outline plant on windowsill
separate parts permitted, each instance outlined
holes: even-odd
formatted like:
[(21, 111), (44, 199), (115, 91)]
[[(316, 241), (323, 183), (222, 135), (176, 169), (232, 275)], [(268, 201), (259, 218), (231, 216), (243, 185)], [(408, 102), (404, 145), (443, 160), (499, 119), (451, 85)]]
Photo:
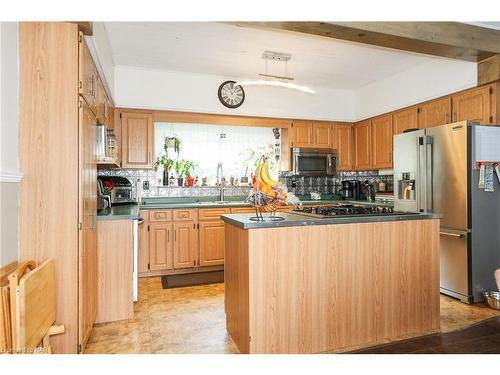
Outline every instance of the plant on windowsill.
[(183, 174), (187, 182), (187, 186), (188, 186), (192, 187), (194, 184), (194, 179), (191, 174), (197, 166), (197, 163), (188, 160), (184, 162)]
[(162, 152), (158, 155), (156, 160), (154, 164), (154, 170), (157, 172), (160, 165), (164, 166), (163, 167), (163, 185), (168, 187), (169, 181), (169, 172), (175, 162), (174, 159), (169, 157), (169, 149), (173, 149), (176, 154), (178, 159), (181, 145), (181, 141), (178, 137), (174, 136), (172, 137), (165, 137)]

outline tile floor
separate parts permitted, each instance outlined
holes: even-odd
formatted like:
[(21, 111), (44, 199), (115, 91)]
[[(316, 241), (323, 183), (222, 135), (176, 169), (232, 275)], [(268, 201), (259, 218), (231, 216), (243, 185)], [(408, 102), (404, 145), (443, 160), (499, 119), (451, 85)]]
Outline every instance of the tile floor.
[[(100, 353), (104, 354), (115, 353), (130, 354), (134, 353), (193, 354), (212, 353), (210, 354), (238, 353), (238, 350), (225, 329), (224, 296), (224, 285), (220, 284), (163, 290), (160, 277), (142, 278), (139, 282), (139, 302), (135, 304), (135, 317), (130, 320), (95, 325), (85, 349), (85, 353), (92, 354)], [(470, 306), (448, 297), (441, 295), (441, 332), (448, 332), (494, 316), (500, 316), (500, 312), (488, 308), (483, 305)]]

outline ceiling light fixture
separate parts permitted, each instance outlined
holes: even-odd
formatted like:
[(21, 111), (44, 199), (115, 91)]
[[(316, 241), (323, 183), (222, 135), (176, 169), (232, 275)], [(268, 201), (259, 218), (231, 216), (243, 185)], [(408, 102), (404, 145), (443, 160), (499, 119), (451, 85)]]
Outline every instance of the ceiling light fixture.
[[(243, 80), (235, 83), (235, 85), (244, 86), (267, 86), (280, 87), (297, 90), (303, 92), (311, 94), (315, 94), (316, 92), (310, 88), (306, 86), (300, 85), (290, 82), (283, 82), (286, 81), (292, 81), (295, 79), (287, 75), (287, 63), (292, 58), (290, 54), (269, 51), (265, 51), (261, 57), (266, 60), (266, 72), (258, 75), (269, 78), (272, 78), (272, 80), (266, 80), (262, 79), (258, 80)], [(284, 69), (286, 75), (274, 75), (268, 73), (268, 61), (279, 61), (284, 62), (285, 66)]]

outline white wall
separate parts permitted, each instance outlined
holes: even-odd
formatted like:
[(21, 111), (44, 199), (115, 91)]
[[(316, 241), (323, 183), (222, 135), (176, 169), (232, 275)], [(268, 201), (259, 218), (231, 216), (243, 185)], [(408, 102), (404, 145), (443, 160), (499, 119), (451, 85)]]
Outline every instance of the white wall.
[(217, 96), (218, 87), (224, 80), (238, 80), (234, 77), (230, 77), (184, 73), (180, 72), (151, 70), (121, 66), (115, 66), (115, 89), (114, 96), (116, 105), (120, 107), (128, 107), (185, 111), (224, 114), (313, 119), (324, 120), (352, 121), (355, 117), (354, 108), (354, 92), (347, 90), (340, 90), (317, 88), (316, 96), (288, 89), (268, 87), (245, 86), (246, 98), (242, 106), (234, 110), (228, 109), (221, 104)]
[(19, 77), (18, 70), (18, 24), (13, 22), (0, 22), (0, 267), (18, 259), (18, 184), (19, 180), (18, 145), (18, 119), (19, 115), (18, 104), (18, 81)]
[(95, 52), (97, 56), (92, 56), (97, 58), (96, 65), (97, 65), (102, 77), (103, 75), (106, 82), (105, 83), (109, 90), (108, 94), (110, 94), (114, 100), (114, 65), (111, 48), (105, 26), (103, 22), (93, 22), (93, 35), (90, 37), (86, 37), (88, 43), (90, 38), (90, 45), (91, 53)]
[(389, 112), (393, 110), (421, 102), (468, 88), (472, 87), (477, 85), (477, 64), (458, 60), (437, 59), (433, 61), (416, 67), (362, 87), (355, 91), (355, 112), (358, 120)]

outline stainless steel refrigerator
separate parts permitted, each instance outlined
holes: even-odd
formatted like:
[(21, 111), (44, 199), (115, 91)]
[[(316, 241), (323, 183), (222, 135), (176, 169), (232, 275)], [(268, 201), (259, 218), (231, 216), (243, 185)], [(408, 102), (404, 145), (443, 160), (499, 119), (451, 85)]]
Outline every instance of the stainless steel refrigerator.
[(494, 270), (500, 267), (500, 188), (496, 175), (494, 177), (494, 192), (488, 192), (478, 188), (479, 170), (476, 166), (476, 157), (480, 147), (490, 147), (489, 155), (496, 153), (494, 144), (498, 145), (498, 154), (493, 157), (500, 159), (500, 143), (495, 142), (500, 139), (500, 127), (486, 127), (465, 121), (406, 133), (394, 136), (394, 204), (396, 210), (411, 212), (432, 212), (442, 214), (440, 233), (440, 287), (441, 293), (455, 297), (466, 303), (473, 303), (483, 300), (482, 293), (486, 290), (495, 290)]

